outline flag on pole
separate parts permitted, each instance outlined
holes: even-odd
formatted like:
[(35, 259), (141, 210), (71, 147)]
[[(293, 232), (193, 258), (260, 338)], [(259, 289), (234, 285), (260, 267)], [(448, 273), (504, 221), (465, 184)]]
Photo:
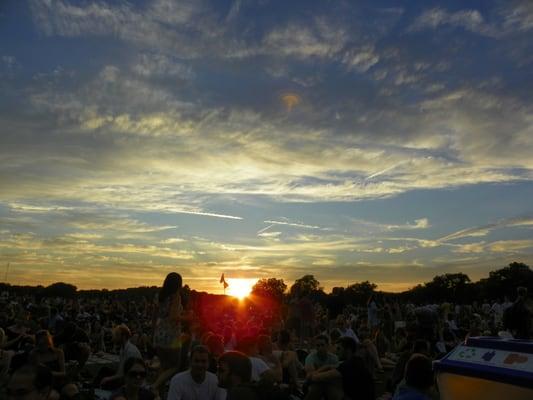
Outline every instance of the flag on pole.
[(225, 277), (223, 272), (220, 279), (220, 283), (222, 283), (224, 287), (225, 290), (228, 286), (229, 286), (227, 282), (225, 281)]

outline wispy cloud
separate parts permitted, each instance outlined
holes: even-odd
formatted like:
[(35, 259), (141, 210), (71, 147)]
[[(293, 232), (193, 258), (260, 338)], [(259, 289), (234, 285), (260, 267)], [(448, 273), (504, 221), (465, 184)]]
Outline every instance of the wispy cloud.
[(412, 230), (425, 229), (431, 226), (427, 217), (414, 220), (414, 223), (396, 224), (390, 224), (380, 223), (369, 221), (357, 219), (352, 219), (352, 221), (356, 227), (358, 226), (374, 230), (375, 231), (389, 231), (408, 230)]
[(161, 242), (161, 243), (166, 244), (172, 244), (185, 242), (185, 239), (181, 238), (169, 238), (162, 241)]
[(429, 28), (437, 28), (442, 25), (449, 25), (461, 27), (474, 32), (481, 33), (486, 32), (486, 28), (484, 18), (478, 10), (465, 10), (454, 12), (448, 12), (440, 7), (424, 11), (409, 28), (414, 31)]
[(274, 231), (270, 232), (261, 232), (257, 234), (257, 236), (265, 238), (275, 238), (279, 237), (282, 233), (282, 232), (277, 231)]
[(72, 207), (58, 206), (48, 206), (36, 205), (16, 203), (10, 203), (9, 206), (12, 210), (16, 212), (33, 213), (47, 213), (51, 212), (58, 211), (72, 210)]
[(443, 237), (438, 240), (441, 242), (445, 242), (466, 237), (480, 237), (488, 235), (492, 231), (498, 229), (510, 227), (533, 226), (533, 217), (520, 217), (502, 220), (495, 223), (484, 225), (483, 226), (467, 228), (450, 234)]
[(527, 0), (507, 1), (501, 12), (504, 19), (504, 26), (507, 31), (528, 31), (533, 29), (533, 4)]
[(489, 244), (488, 247), (491, 251), (496, 252), (517, 252), (521, 250), (527, 250), (525, 249), (533, 250), (533, 240), (505, 240), (501, 241), (497, 241)]
[[(384, 8), (350, 2), (309, 2), (303, 15), (296, 7), (284, 7), (283, 14), (270, 2), (233, 1), (225, 5), (211, 0), (145, 0), (130, 2), (29, 1), (29, 12), (12, 15), (17, 24), (2, 25), (0, 29), (11, 50), (0, 55), (0, 194), (0, 228), (2, 257), (19, 267), (17, 279), (25, 279), (22, 271), (46, 282), (45, 270), (64, 280), (80, 277), (95, 285), (121, 284), (127, 267), (146, 275), (146, 282), (160, 283), (161, 275), (177, 267), (191, 280), (210, 287), (208, 276), (220, 276), (221, 268), (231, 268), (251, 278), (270, 274), (294, 279), (309, 269), (329, 282), (362, 278), (390, 285), (419, 281), (442, 271), (473, 270), (479, 275), (519, 257), (527, 263), (531, 258), (524, 231), (532, 223), (526, 218), (508, 219), (510, 209), (517, 215), (530, 215), (530, 184), (533, 179), (533, 109), (530, 84), (532, 9), (529, 1), (492, 2), (478, 9), (441, 3), (436, 7)], [(36, 43), (58, 56), (32, 63)], [(301, 100), (289, 112), (281, 97), (292, 92)], [(472, 206), (472, 192), (487, 202), (483, 207)], [(31, 40), (24, 42), (16, 30), (21, 28)], [(486, 224), (486, 210), (490, 210), (494, 223)]]

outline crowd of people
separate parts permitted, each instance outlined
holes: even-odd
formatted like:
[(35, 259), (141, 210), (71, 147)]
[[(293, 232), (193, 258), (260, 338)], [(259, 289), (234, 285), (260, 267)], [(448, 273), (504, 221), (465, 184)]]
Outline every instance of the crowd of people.
[[(418, 400), (439, 398), (431, 362), (440, 358), (469, 336), (494, 336), (529, 339), (531, 334), (531, 312), (526, 288), (518, 288), (516, 298), (469, 304), (400, 304), (387, 298), (371, 296), (366, 305), (347, 304), (339, 315), (331, 316), (323, 306), (306, 298), (294, 298), (285, 304), (249, 300), (242, 302), (224, 297), (215, 302), (208, 296), (184, 296), (181, 275), (169, 273), (155, 299), (143, 298), (120, 300), (111, 297), (41, 298), (8, 294), (0, 300), (0, 397), (11, 399), (91, 399), (149, 400), (322, 399), (373, 399)], [(95, 358), (106, 359), (106, 355), (114, 355), (109, 363), (94, 363)]]

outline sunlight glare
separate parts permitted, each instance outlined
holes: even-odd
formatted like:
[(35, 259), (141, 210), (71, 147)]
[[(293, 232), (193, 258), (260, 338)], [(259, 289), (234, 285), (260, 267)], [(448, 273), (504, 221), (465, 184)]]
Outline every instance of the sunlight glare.
[(227, 281), (228, 285), (227, 292), (228, 295), (235, 297), (241, 300), (249, 295), (253, 287), (257, 281), (257, 279), (239, 278), (228, 278)]

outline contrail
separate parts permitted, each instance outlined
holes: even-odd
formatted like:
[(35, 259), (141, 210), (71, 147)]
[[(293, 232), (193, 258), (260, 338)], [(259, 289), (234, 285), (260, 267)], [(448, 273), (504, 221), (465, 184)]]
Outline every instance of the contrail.
[(365, 180), (371, 179), (375, 177), (383, 174), (391, 170), (396, 168), (402, 164), (406, 163), (408, 161), (402, 161), (398, 163), (384, 169), (380, 171), (374, 173), (365, 178)]
[(182, 210), (170, 209), (170, 211), (177, 213), (196, 215), (197, 215), (220, 218), (229, 219), (240, 220), (244, 219), (242, 217), (227, 215), (214, 213), (195, 211)]
[(272, 224), (268, 226), (267, 227), (262, 229), (257, 232), (257, 234), (263, 233), (264, 232), (274, 226), (274, 224)]
[(303, 224), (299, 223), (295, 223), (280, 221), (266, 220), (265, 223), (269, 223), (275, 225), (285, 225), (290, 226), (303, 228), (310, 229), (323, 229), (319, 226), (316, 226)]

